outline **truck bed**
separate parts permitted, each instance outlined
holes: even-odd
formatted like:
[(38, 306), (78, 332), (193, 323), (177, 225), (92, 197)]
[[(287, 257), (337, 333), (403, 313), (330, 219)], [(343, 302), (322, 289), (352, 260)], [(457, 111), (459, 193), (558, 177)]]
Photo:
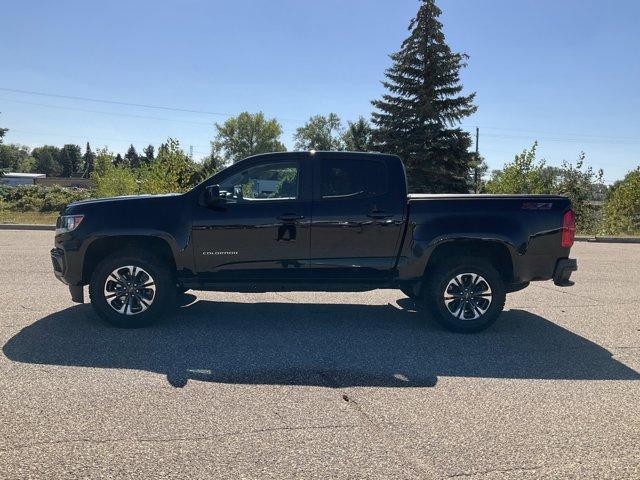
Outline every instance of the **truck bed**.
[(570, 250), (561, 247), (563, 214), (570, 209), (570, 200), (566, 197), (555, 195), (497, 195), (475, 194), (408, 194), (407, 198), (408, 206), (408, 226), (400, 258), (411, 265), (416, 245), (429, 256), (431, 248), (451, 241), (464, 242), (470, 239), (487, 240), (506, 246), (512, 258), (514, 269), (514, 282), (525, 282), (552, 278), (556, 259), (568, 256)]

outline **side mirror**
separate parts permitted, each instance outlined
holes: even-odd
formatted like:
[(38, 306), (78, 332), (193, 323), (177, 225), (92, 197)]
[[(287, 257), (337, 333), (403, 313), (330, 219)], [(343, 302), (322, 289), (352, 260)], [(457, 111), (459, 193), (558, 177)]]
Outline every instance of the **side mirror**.
[(204, 201), (205, 205), (210, 206), (218, 205), (224, 202), (224, 198), (220, 196), (220, 192), (219, 185), (210, 185), (205, 188), (204, 197)]

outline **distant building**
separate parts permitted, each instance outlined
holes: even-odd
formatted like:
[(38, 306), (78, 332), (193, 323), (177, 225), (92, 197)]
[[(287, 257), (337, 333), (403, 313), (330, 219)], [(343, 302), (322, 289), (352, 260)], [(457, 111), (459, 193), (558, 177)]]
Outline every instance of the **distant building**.
[(0, 179), (0, 184), (10, 185), (14, 186), (23, 185), (34, 185), (37, 179), (41, 179), (46, 178), (46, 174), (30, 173), (5, 173)]
[(71, 178), (61, 177), (49, 177), (45, 178), (39, 178), (35, 180), (35, 185), (48, 186), (58, 186), (70, 188), (78, 188), (91, 189), (95, 187), (95, 184), (93, 180), (85, 178), (69, 177)]
[(72, 188), (79, 188), (90, 189), (95, 188), (95, 184), (92, 179), (70, 177), (72, 178), (62, 177), (47, 177), (46, 174), (32, 173), (5, 173), (4, 176), (0, 177), (0, 184), (15, 186), (34, 185), (38, 185), (46, 187), (57, 186)]

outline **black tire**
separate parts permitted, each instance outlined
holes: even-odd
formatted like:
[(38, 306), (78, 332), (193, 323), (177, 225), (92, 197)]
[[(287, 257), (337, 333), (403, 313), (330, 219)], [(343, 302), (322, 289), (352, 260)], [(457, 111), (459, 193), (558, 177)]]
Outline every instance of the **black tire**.
[[(138, 328), (148, 326), (158, 321), (168, 312), (175, 309), (176, 285), (173, 273), (169, 266), (152, 254), (142, 250), (131, 249), (109, 255), (98, 264), (92, 275), (89, 290), (92, 307), (101, 318), (110, 324), (120, 328)], [(129, 313), (117, 313), (117, 307)], [(119, 280), (115, 281), (112, 272), (116, 272)], [(135, 280), (130, 276), (135, 272)], [(134, 288), (137, 283), (141, 288)], [(150, 291), (153, 285), (155, 292)], [(128, 266), (134, 267), (133, 272)], [(124, 286), (126, 282), (130, 286)]]
[[(438, 266), (432, 271), (426, 273), (427, 278), (426, 287), (423, 293), (425, 302), (437, 321), (447, 329), (455, 332), (470, 333), (478, 332), (487, 328), (495, 322), (504, 308), (506, 295), (504, 282), (501, 276), (489, 262), (471, 257), (463, 257)], [(472, 285), (474, 279), (479, 283)]]

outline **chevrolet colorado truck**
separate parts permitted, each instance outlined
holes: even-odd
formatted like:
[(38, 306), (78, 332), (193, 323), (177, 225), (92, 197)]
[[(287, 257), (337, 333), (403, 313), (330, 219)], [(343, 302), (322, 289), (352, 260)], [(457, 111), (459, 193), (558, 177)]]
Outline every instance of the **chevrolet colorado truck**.
[(364, 291), (376, 289), (398, 289), (414, 300), (417, 307), (453, 331), (475, 332), (490, 326), (503, 310), (506, 294), (526, 287), (532, 281), (553, 280), (556, 285), (571, 286), (570, 276), (577, 268), (577, 260), (569, 258), (575, 232), (575, 218), (568, 197), (541, 195), (408, 194), (403, 162), (397, 156), (367, 153), (310, 151), (256, 155), (236, 163), (183, 194), (129, 196), (76, 202), (66, 207), (57, 221), (55, 243), (51, 256), (55, 275), (69, 287), (73, 302), (83, 303), (85, 284), (96, 313), (106, 321), (120, 327), (142, 327), (154, 322), (176, 305), (176, 296), (189, 289), (246, 292), (291, 291)]

